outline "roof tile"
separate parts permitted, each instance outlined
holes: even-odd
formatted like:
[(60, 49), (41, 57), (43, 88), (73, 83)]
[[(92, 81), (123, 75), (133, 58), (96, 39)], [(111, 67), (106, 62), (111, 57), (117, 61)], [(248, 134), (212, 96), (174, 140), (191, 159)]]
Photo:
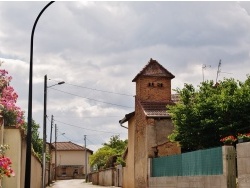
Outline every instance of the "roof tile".
[(136, 81), (138, 77), (143, 76), (150, 76), (163, 77), (167, 77), (171, 79), (175, 77), (173, 74), (166, 69), (160, 64), (155, 60), (154, 60), (151, 58), (147, 65), (140, 71), (132, 81), (133, 82), (135, 82)]
[[(77, 151), (81, 150), (84, 151), (85, 149), (85, 147), (81, 146), (71, 142), (56, 142), (56, 144), (57, 150), (61, 150), (66, 151), (66, 150), (71, 151)], [(55, 147), (55, 143), (52, 143), (52, 146)]]
[(170, 104), (174, 104), (173, 103), (172, 101), (168, 102), (140, 102), (141, 105), (143, 109), (146, 116), (149, 117), (165, 117), (170, 118), (170, 114), (167, 112), (167, 108), (166, 106)]

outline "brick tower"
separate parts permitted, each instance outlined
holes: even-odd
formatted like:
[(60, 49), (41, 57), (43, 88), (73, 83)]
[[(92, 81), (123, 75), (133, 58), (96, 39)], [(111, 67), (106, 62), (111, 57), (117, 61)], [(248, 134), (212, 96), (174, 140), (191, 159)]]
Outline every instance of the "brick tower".
[(148, 63), (136, 76), (132, 81), (136, 83), (135, 112), (126, 115), (124, 119), (120, 120), (120, 124), (128, 121), (128, 149), (125, 173), (127, 172), (128, 182), (124, 187), (134, 188), (143, 188), (148, 187), (148, 179), (149, 173), (148, 164), (149, 158), (161, 156), (165, 156), (180, 153), (180, 149), (175, 143), (171, 143), (166, 137), (171, 134), (174, 128), (170, 116), (167, 112), (167, 105), (172, 104), (171, 95), (171, 81), (175, 76), (171, 73), (155, 60), (151, 59)]
[(135, 187), (139, 188), (147, 187), (148, 165), (148, 158), (158, 156), (159, 154), (158, 148), (155, 146), (165, 143), (167, 140), (167, 136), (173, 131), (173, 126), (166, 108), (167, 104), (172, 103), (171, 98), (171, 81), (175, 76), (166, 69), (155, 60), (151, 59), (148, 63), (137, 75), (132, 81), (137, 83), (136, 84), (135, 111), (135, 157), (134, 155), (135, 163)]

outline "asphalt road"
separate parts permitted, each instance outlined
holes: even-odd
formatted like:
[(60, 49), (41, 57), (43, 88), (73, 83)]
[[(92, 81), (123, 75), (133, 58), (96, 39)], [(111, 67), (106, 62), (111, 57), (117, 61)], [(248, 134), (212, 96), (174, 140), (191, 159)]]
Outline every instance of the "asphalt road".
[[(99, 188), (104, 187), (106, 186), (102, 186), (92, 185), (92, 183), (85, 183), (85, 180), (83, 179), (72, 179), (68, 180), (58, 180), (49, 186), (45, 187), (48, 188)], [(107, 187), (111, 187), (115, 188), (114, 186), (109, 186)]]

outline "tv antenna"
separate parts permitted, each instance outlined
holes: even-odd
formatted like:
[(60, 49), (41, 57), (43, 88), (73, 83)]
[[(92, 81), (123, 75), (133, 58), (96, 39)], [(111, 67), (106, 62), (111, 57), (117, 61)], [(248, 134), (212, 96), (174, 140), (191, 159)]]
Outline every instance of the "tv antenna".
[(217, 84), (218, 77), (220, 73), (233, 74), (231, 73), (225, 72), (221, 72), (221, 58), (218, 65), (217, 73), (216, 80), (215, 84), (216, 82)]
[(203, 81), (204, 83), (204, 71), (207, 67), (211, 67), (211, 65), (208, 65), (208, 66), (204, 64), (202, 64), (202, 71)]

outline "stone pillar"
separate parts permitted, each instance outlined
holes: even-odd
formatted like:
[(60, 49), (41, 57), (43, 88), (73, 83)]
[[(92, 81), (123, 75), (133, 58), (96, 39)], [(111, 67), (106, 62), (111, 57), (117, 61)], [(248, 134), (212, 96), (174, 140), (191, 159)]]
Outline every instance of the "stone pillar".
[(237, 144), (237, 158), (238, 176), (238, 187), (241, 188), (248, 188), (250, 184), (250, 149), (249, 151), (250, 146), (250, 142), (247, 142), (243, 143)]

